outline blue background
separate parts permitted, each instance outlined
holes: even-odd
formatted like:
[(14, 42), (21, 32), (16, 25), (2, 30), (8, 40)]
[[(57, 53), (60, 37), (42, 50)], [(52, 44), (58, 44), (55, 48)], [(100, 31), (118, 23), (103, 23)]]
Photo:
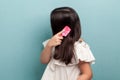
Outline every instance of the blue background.
[(0, 0), (0, 80), (40, 80), (46, 65), (41, 64), (39, 59), (40, 55), (40, 53), (43, 49), (42, 42), (47, 39), (51, 37), (50, 18), (49, 19), (50, 13), (54, 8), (64, 6), (69, 6), (75, 9), (78, 13), (81, 20), (82, 30), (82, 36), (86, 42), (90, 45), (92, 51), (96, 59), (96, 64), (92, 66), (94, 74), (93, 80), (120, 80), (120, 58), (119, 60), (120, 54), (120, 46), (119, 48), (120, 42), (120, 36), (119, 38), (120, 30), (120, 0)]

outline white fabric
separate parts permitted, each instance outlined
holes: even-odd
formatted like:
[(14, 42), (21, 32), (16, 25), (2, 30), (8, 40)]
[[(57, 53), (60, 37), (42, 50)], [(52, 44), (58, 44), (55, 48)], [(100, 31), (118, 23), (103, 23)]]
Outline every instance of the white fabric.
[[(72, 63), (68, 64), (67, 66), (62, 62), (61, 62), (58, 60), (56, 60), (52, 58), (51, 59), (47, 66), (41, 79), (42, 80), (77, 80), (77, 78), (80, 73), (80, 69), (79, 69), (77, 64), (79, 63), (79, 60), (82, 61), (86, 62), (95, 63), (95, 59), (92, 53), (88, 44), (83, 41), (82, 42), (78, 41), (76, 43), (75, 41), (74, 47), (75, 51), (74, 52), (75, 55), (72, 59)], [(43, 42), (44, 48), (49, 40), (45, 40), (47, 41)], [(53, 49), (53, 53), (54, 55), (54, 51)]]
[(75, 45), (75, 52), (77, 56), (77, 59), (80, 59), (82, 61), (89, 62), (93, 64), (95, 63), (95, 59), (92, 53), (88, 44), (83, 41), (80, 43), (81, 42), (76, 42)]

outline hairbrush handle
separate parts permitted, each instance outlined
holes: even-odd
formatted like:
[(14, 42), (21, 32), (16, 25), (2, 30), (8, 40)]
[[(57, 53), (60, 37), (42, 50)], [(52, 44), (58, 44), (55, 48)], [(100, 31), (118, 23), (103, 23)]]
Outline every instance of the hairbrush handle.
[(65, 26), (62, 33), (62, 36), (66, 36), (65, 37), (69, 34), (71, 30), (69, 26)]

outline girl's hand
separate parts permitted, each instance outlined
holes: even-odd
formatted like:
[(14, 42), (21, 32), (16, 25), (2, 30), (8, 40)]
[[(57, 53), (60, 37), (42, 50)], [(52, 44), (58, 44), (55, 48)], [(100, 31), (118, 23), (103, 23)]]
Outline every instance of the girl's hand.
[(59, 32), (52, 37), (49, 41), (47, 45), (47, 46), (52, 47), (53, 47), (57, 46), (61, 44), (63, 38), (62, 34), (63, 30)]

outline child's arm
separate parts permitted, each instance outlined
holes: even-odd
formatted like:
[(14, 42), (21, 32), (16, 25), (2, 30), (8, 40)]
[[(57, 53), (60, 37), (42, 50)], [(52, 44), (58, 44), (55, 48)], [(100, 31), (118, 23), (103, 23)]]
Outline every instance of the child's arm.
[(41, 63), (45, 64), (49, 62), (52, 50), (52, 47), (47, 44), (45, 48), (43, 50), (41, 54), (40, 59)]
[(52, 48), (61, 44), (63, 37), (61, 35), (63, 31), (61, 31), (59, 32), (51, 38), (48, 42), (46, 46), (43, 50), (41, 54), (40, 59), (41, 63), (45, 64), (49, 62), (51, 57), (52, 49)]
[(78, 78), (77, 80), (91, 80), (93, 75), (92, 72), (92, 70), (89, 62), (86, 62), (80, 61), (79, 64), (80, 71), (81, 73)]

